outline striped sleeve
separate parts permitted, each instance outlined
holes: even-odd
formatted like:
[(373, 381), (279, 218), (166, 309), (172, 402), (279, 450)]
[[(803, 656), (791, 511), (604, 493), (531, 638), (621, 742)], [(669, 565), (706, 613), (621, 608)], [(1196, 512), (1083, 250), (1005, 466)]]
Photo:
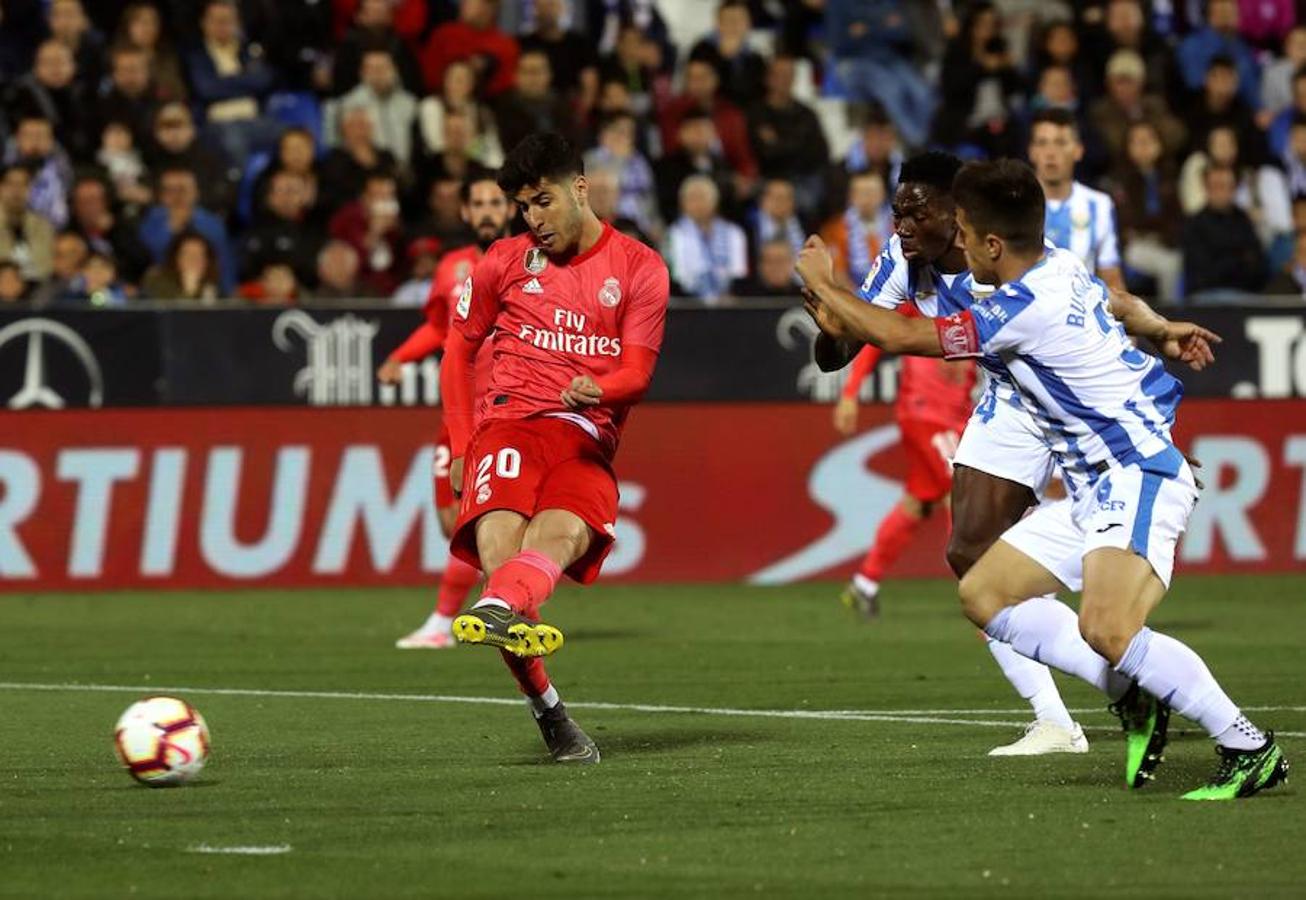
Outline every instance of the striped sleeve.
[(877, 257), (861, 286), (858, 294), (863, 300), (881, 308), (896, 309), (909, 299), (908, 270), (907, 260), (902, 255), (899, 238), (895, 234)]

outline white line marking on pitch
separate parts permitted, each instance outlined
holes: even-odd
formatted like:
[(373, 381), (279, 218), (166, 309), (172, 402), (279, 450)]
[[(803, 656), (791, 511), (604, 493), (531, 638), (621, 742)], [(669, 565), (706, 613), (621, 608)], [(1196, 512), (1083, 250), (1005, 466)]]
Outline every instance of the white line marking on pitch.
[[(694, 714), (723, 716), (818, 720), (886, 722), (1010, 728), (1025, 725), (1025, 721), (955, 718), (964, 715), (1028, 715), (1030, 711), (1018, 709), (985, 710), (975, 709), (887, 710), (777, 710), (569, 701), (570, 708), (667, 714)], [(240, 688), (209, 688), (153, 685), (135, 686), (94, 684), (0, 682), (0, 691), (56, 691), (263, 697), (267, 698), (446, 703), (509, 706), (520, 706), (521, 699), (451, 695), (254, 689)], [(1242, 708), (1251, 712), (1306, 712), (1306, 706), (1256, 706)], [(1073, 710), (1077, 714), (1104, 713), (1105, 709), (1092, 708)], [(1306, 736), (1306, 732), (1277, 732), (1284, 736)]]
[(200, 844), (187, 848), (187, 852), (205, 854), (263, 856), (278, 855), (289, 853), (293, 849), (290, 845), (254, 846), (211, 846), (207, 844)]

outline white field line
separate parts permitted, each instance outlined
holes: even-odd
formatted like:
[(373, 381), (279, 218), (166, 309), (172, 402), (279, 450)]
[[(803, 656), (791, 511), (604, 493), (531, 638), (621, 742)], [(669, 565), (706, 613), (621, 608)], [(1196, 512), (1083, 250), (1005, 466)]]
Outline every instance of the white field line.
[(204, 854), (263, 856), (278, 855), (289, 853), (293, 849), (289, 844), (265, 846), (211, 846), (207, 844), (200, 844), (187, 848), (186, 852)]
[[(886, 722), (1010, 728), (1024, 725), (1030, 712), (1026, 709), (984, 710), (980, 709), (876, 710), (773, 710), (571, 701), (570, 708), (668, 714), (692, 714), (737, 717)], [(127, 693), (150, 695), (166, 694), (367, 701), (444, 703), (508, 706), (520, 706), (523, 700), (497, 697), (480, 697), (456, 695), (216, 688), (147, 685), (139, 686), (96, 684), (0, 682), (0, 691), (49, 691)], [(1242, 708), (1249, 712), (1306, 712), (1306, 706), (1259, 706)], [(1017, 715), (1027, 717), (1021, 721), (963, 718), (956, 717), (973, 715)], [(1076, 714), (1104, 713), (1104, 708), (1073, 709)], [(1306, 736), (1306, 732), (1278, 732), (1284, 736)]]

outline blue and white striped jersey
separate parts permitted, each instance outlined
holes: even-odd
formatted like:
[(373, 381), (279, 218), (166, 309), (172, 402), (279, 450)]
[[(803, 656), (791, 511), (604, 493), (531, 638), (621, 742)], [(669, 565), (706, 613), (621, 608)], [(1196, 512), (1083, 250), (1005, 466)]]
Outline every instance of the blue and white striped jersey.
[(1064, 201), (1046, 200), (1045, 239), (1056, 247), (1070, 251), (1081, 260), (1090, 273), (1099, 274), (1103, 269), (1120, 267), (1121, 263), (1116, 230), (1116, 216), (1113, 200), (1106, 194), (1075, 181), (1070, 196)]
[(1184, 389), (1157, 358), (1135, 348), (1110, 312), (1106, 287), (1087, 272), (1074, 255), (1061, 249), (1050, 252), (1024, 276), (971, 305), (978, 344), (968, 349), (999, 358), (1016, 384), (1021, 401), (1037, 421), (1074, 495), (1097, 481), (1104, 467), (1139, 463), (1173, 475), (1182, 459), (1171, 442), (1170, 431)]

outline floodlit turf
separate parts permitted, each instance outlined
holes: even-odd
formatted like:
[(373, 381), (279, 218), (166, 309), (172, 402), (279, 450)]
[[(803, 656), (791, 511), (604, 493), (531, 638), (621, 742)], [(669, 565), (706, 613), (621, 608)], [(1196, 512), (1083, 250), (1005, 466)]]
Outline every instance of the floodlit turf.
[[(1215, 757), (1203, 736), (1177, 737), (1157, 784), (1132, 794), (1122, 786), (1123, 747), (1090, 691), (1061, 679), (1094, 744), (1088, 756), (998, 761), (984, 756), (991, 745), (1017, 737), (1018, 704), (941, 581), (890, 584), (880, 624), (861, 626), (838, 606), (833, 584), (771, 589), (706, 586), (568, 589), (546, 609), (568, 640), (551, 665), (556, 683), (604, 754), (601, 766), (574, 770), (545, 763), (538, 734), (523, 707), (424, 700), (205, 693), (204, 688), (510, 698), (514, 692), (496, 654), (479, 648), (397, 652), (390, 644), (426, 614), (425, 591), (150, 594), (0, 598), (0, 857), (0, 896), (21, 897), (774, 896), (1300, 896), (1306, 884), (1305, 807), (1295, 784), (1242, 803), (1197, 805), (1176, 799), (1210, 772)], [(1235, 698), (1266, 726), (1297, 733), (1282, 742), (1306, 778), (1306, 578), (1181, 579), (1155, 622), (1200, 650)], [(197, 785), (169, 790), (139, 788), (115, 764), (109, 732), (118, 714), (143, 691), (35, 690), (12, 683), (182, 687), (213, 728), (214, 755)], [(885, 718), (805, 718), (585, 707), (586, 702), (759, 710), (873, 710)], [(196, 853), (234, 847), (290, 848), (262, 857)]]

